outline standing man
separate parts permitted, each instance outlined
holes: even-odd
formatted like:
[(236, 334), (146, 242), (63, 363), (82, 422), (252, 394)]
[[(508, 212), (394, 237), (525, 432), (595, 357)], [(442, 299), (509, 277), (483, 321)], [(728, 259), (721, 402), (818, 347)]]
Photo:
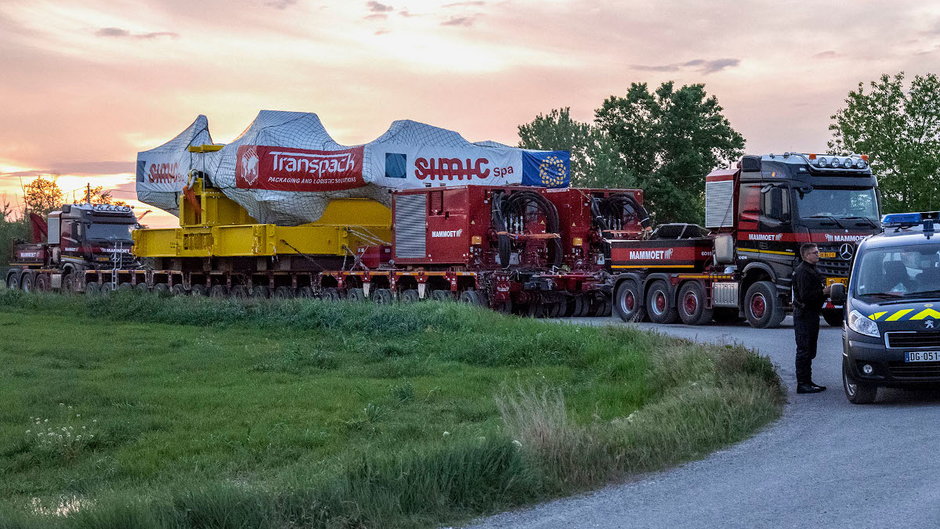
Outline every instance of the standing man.
[(793, 276), (793, 303), (794, 307), (793, 318), (797, 351), (795, 363), (797, 384), (797, 393), (817, 393), (823, 391), (827, 388), (812, 382), (812, 361), (816, 356), (822, 306), (829, 292), (829, 287), (824, 285), (825, 280), (816, 269), (819, 258), (818, 246), (808, 242), (800, 247), (802, 261), (795, 270)]

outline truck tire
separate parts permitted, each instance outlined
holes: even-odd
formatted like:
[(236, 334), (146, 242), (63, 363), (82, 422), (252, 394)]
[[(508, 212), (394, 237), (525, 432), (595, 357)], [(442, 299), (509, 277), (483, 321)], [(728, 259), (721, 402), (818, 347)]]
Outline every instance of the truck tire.
[(296, 292), (296, 297), (304, 299), (311, 299), (315, 297), (313, 288), (310, 286), (304, 286), (298, 288)]
[(166, 283), (161, 282), (153, 284), (152, 292), (159, 297), (170, 297), (170, 286)]
[(65, 273), (62, 279), (62, 283), (61, 292), (67, 295), (75, 293), (75, 277), (73, 273)]
[(28, 270), (24, 270), (20, 276), (19, 281), (21, 290), (28, 293), (33, 292), (34, 286), (33, 273)]
[(225, 285), (218, 284), (212, 286), (209, 291), (209, 297), (214, 298), (224, 298), (228, 296), (228, 287)]
[(843, 323), (844, 313), (844, 309), (822, 309), (822, 315), (827, 324), (833, 327), (842, 327)]
[(237, 299), (244, 299), (248, 297), (249, 293), (248, 288), (243, 285), (234, 285), (229, 289), (228, 296)]
[(11, 268), (7, 273), (5, 281), (6, 287), (11, 290), (18, 290), (20, 286), (20, 278), (21, 270), (17, 268)]
[[(118, 285), (118, 290), (124, 292), (129, 292), (133, 291), (134, 287), (135, 286), (131, 283), (126, 281), (119, 284)], [(86, 292), (87, 290), (87, 285), (86, 287)]]
[(203, 284), (197, 283), (191, 285), (190, 292), (191, 296), (195, 296), (199, 297), (206, 296), (207, 292), (207, 287)]
[(484, 297), (480, 295), (479, 291), (473, 290), (466, 290), (460, 294), (458, 302), (463, 303), (479, 306), (484, 306), (485, 304)]
[(268, 286), (264, 285), (256, 285), (251, 288), (251, 297), (256, 298), (262, 299), (266, 299), (270, 297), (270, 290)]
[(188, 294), (183, 284), (179, 283), (175, 283), (171, 288), (170, 286), (170, 291), (171, 295), (176, 296), (184, 296)]
[(615, 293), (613, 301), (614, 310), (619, 317), (625, 322), (637, 322), (642, 321), (645, 317), (645, 310), (641, 302), (642, 296), (638, 285), (633, 280), (625, 280), (619, 284)]
[(321, 295), (321, 299), (328, 301), (337, 301), (341, 299), (339, 292), (336, 287), (327, 287), (322, 290)]
[(646, 304), (647, 312), (650, 318), (654, 323), (667, 324), (675, 323), (679, 317), (675, 305), (675, 301), (672, 296), (672, 292), (668, 284), (662, 280), (655, 280), (650, 285), (647, 291), (646, 298)]
[[(99, 285), (99, 290), (101, 295), (107, 296), (114, 291), (114, 285), (110, 282), (106, 282)], [(87, 284), (86, 286), (86, 292), (87, 290)]]
[(873, 385), (860, 383), (851, 375), (849, 367), (849, 361), (847, 357), (843, 356), (843, 367), (842, 371), (843, 377), (843, 386), (847, 399), (854, 404), (869, 404), (875, 401), (877, 394), (877, 386)]
[(431, 299), (435, 301), (450, 302), (454, 301), (454, 297), (451, 291), (442, 289), (432, 290)]
[(38, 274), (35, 278), (34, 289), (39, 292), (48, 292), (51, 288), (51, 279), (49, 274), (44, 273)]
[(293, 293), (291, 288), (287, 286), (279, 286), (275, 288), (273, 293), (273, 297), (277, 299), (288, 299), (293, 297)]
[(85, 294), (90, 297), (98, 296), (101, 292), (101, 285), (96, 282), (91, 282), (86, 285), (85, 290)]
[(679, 317), (684, 324), (691, 325), (699, 325), (710, 322), (713, 314), (713, 309), (706, 308), (706, 294), (705, 289), (702, 284), (696, 281), (688, 281), (680, 287), (677, 300), (677, 306)]
[(751, 326), (757, 328), (771, 328), (779, 326), (785, 316), (782, 304), (776, 292), (776, 286), (770, 281), (757, 281), (747, 289), (744, 302), (744, 310), (745, 316)]
[(148, 284), (145, 282), (140, 282), (142, 283), (137, 283), (134, 287), (135, 292), (140, 293), (146, 293), (150, 292), (150, 288)]

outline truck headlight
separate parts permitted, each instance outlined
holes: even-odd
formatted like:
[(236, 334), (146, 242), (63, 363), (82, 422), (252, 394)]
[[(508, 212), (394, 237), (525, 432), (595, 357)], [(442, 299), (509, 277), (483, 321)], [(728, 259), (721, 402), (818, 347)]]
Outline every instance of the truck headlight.
[(880, 332), (876, 322), (858, 312), (857, 310), (852, 310), (848, 317), (848, 325), (850, 329), (860, 334), (873, 337), (880, 337)]

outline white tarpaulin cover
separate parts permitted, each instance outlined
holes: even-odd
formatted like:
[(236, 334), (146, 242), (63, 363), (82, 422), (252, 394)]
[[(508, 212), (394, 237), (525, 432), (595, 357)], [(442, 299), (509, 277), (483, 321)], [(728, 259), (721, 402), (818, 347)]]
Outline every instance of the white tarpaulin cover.
[[(259, 222), (292, 225), (316, 221), (331, 198), (363, 197), (389, 204), (388, 189), (449, 185), (534, 185), (546, 187), (566, 187), (569, 182), (569, 158), (567, 152), (522, 150), (491, 142), (470, 143), (455, 132), (408, 120), (394, 122), (386, 133), (368, 144), (348, 147), (338, 144), (328, 134), (315, 114), (263, 110), (243, 134), (217, 152), (197, 155), (204, 157), (204, 167), (189, 167), (204, 171), (211, 183), (244, 208)], [(156, 150), (162, 156), (172, 157), (164, 150), (171, 142), (157, 149), (140, 153), (138, 160), (154, 160)], [(164, 205), (144, 200), (138, 175), (138, 195), (141, 200), (168, 210)], [(174, 190), (177, 196), (185, 183), (185, 178)], [(187, 135), (184, 131), (174, 142)]]
[(178, 214), (178, 202), (179, 196), (187, 182), (189, 172), (194, 169), (201, 170), (204, 160), (200, 154), (190, 153), (188, 147), (208, 144), (212, 143), (208, 128), (207, 118), (200, 114), (193, 123), (175, 138), (155, 149), (138, 153), (136, 173), (136, 187), (138, 200), (167, 211), (175, 215)]

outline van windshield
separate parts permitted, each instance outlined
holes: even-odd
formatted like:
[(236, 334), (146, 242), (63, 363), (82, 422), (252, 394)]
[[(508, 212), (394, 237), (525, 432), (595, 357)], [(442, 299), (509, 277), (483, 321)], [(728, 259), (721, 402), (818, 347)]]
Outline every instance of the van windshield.
[(860, 256), (852, 294), (857, 297), (870, 297), (872, 302), (877, 298), (883, 299), (902, 298), (906, 299), (919, 298), (940, 298), (940, 243), (935, 244), (920, 244), (906, 247), (875, 249), (865, 252)]

